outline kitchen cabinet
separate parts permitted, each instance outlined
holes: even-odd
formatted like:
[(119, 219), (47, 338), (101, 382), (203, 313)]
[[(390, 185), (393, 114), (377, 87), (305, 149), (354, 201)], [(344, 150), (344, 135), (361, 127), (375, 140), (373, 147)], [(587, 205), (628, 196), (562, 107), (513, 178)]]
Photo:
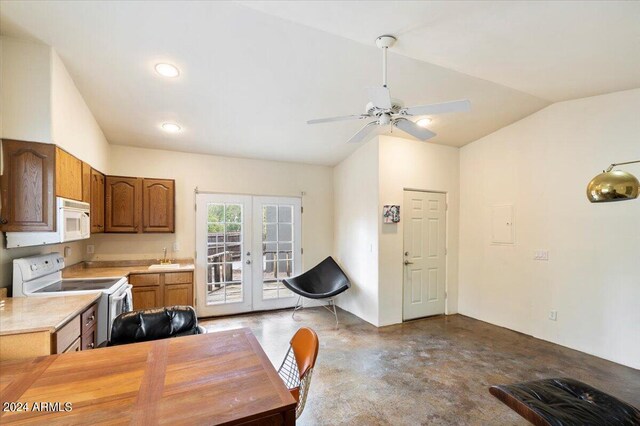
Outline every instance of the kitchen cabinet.
[(166, 179), (154, 179), (114, 176), (105, 176), (105, 232), (138, 233), (174, 232), (175, 186), (175, 181)]
[(3, 173), (0, 177), (0, 232), (51, 232), (56, 230), (56, 196), (90, 203), (91, 233), (175, 233), (175, 180), (116, 176), (106, 176), (56, 145), (6, 139), (2, 141)]
[(55, 161), (56, 175), (56, 196), (81, 201), (83, 200), (83, 168), (82, 161), (60, 148), (56, 146), (56, 157)]
[(100, 233), (104, 232), (105, 220), (105, 176), (95, 169), (91, 169), (90, 174), (90, 180), (91, 184), (90, 193), (90, 209), (91, 233)]
[(0, 231), (7, 232), (18, 232), (22, 231), (37, 232), (49, 232), (55, 230), (55, 193), (54, 189), (55, 157), (55, 145), (11, 140), (4, 139), (2, 143), (3, 159), (3, 174), (0, 178), (0, 189), (2, 201), (2, 209), (0, 213)]
[(182, 305), (194, 306), (193, 289), (193, 271), (186, 272), (173, 272), (146, 274), (130, 274), (128, 283), (132, 284), (133, 303), (134, 309), (147, 309), (167, 306)]
[(140, 225), (142, 205), (142, 179), (133, 177), (106, 176), (105, 181), (105, 232), (122, 233), (133, 233), (140, 232)]
[(192, 282), (187, 284), (165, 284), (164, 289), (164, 306), (186, 305), (190, 306), (193, 305), (193, 286)]
[(91, 203), (91, 173), (92, 169), (90, 165), (86, 162), (82, 162), (82, 201), (87, 203)]
[[(35, 322), (29, 319), (29, 315), (37, 306), (41, 304), (56, 303), (55, 297), (45, 298), (10, 298), (4, 301), (10, 305), (4, 313), (6, 322), (17, 322), (10, 316), (18, 316), (21, 325), (18, 330), (8, 332), (4, 329), (0, 335), (0, 360), (19, 359), (91, 349), (96, 348), (97, 309), (96, 296), (88, 296), (81, 296), (85, 299), (93, 297), (89, 303), (79, 300), (75, 302), (67, 301), (66, 303), (75, 305), (72, 312), (62, 314), (58, 306), (49, 308), (50, 316), (55, 318), (71, 316), (71, 319), (57, 324), (57, 320), (51, 319), (56, 324), (51, 327), (44, 327), (42, 318)], [(40, 314), (41, 317), (49, 316)]]
[(133, 302), (133, 306), (134, 310), (148, 309), (155, 308), (163, 306), (162, 303), (161, 291), (159, 286), (134, 286), (132, 290)]
[(170, 233), (174, 232), (174, 227), (175, 181), (163, 179), (149, 179), (145, 178), (143, 181), (143, 225), (142, 232), (165, 232)]
[(95, 303), (81, 314), (81, 327), (80, 350), (87, 350), (96, 348), (97, 344), (97, 306)]

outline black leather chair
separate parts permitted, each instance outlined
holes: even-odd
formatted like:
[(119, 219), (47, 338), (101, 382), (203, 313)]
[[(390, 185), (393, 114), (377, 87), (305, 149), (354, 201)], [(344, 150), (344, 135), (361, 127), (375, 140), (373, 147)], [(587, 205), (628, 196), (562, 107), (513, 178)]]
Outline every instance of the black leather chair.
[(640, 411), (632, 406), (608, 394), (579, 381), (567, 378), (554, 378), (514, 384), (494, 386), (490, 387), (490, 393), (531, 423), (538, 426), (619, 425), (640, 425)]
[(108, 346), (112, 346), (167, 338), (206, 333), (206, 330), (198, 325), (195, 310), (189, 306), (174, 306), (154, 309), (133, 311), (121, 314), (113, 321), (110, 339)]
[(322, 299), (327, 300), (329, 306), (323, 306), (334, 313), (337, 327), (338, 323), (338, 319), (335, 304), (334, 297), (345, 291), (350, 287), (350, 283), (347, 277), (331, 255), (316, 266), (304, 273), (296, 277), (283, 279), (283, 283), (286, 287), (299, 296), (292, 315), (293, 318), (296, 311), (302, 308), (300, 302), (302, 297), (313, 299)]

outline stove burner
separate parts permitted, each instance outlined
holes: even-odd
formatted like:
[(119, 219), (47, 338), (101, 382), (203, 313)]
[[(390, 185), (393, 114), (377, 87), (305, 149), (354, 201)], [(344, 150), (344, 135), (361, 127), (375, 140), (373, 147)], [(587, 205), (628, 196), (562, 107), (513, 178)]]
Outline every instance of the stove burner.
[(80, 291), (103, 290), (108, 289), (118, 282), (120, 279), (96, 279), (92, 280), (65, 280), (59, 281), (35, 291), (34, 293), (47, 293), (71, 291)]

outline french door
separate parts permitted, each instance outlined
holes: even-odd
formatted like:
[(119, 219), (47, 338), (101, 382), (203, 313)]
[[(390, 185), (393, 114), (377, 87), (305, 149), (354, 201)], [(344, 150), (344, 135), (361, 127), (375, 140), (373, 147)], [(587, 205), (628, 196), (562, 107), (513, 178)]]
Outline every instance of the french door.
[(199, 316), (225, 315), (250, 311), (286, 308), (294, 305), (295, 297), (282, 283), (283, 279), (299, 274), (301, 270), (301, 203), (299, 198), (197, 193), (196, 198), (196, 263), (197, 285), (196, 305)]

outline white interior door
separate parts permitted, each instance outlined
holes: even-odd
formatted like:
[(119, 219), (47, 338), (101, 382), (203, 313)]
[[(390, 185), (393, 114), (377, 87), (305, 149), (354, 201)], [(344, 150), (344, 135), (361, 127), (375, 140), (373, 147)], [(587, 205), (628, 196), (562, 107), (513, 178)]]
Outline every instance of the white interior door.
[(253, 310), (260, 310), (277, 309), (294, 306), (296, 298), (293, 293), (282, 284), (283, 279), (301, 274), (301, 202), (300, 198), (282, 197), (253, 197), (254, 243), (253, 251), (256, 255), (253, 270)]
[(251, 248), (253, 243), (252, 236), (252, 197), (244, 195), (210, 194), (196, 194), (196, 248), (197, 254), (196, 265), (197, 283), (196, 308), (199, 316), (210, 316), (231, 314), (252, 311), (252, 296), (251, 291), (252, 281)]
[(414, 191), (404, 191), (403, 215), (404, 227), (404, 274), (403, 297), (403, 319), (406, 320), (445, 313), (446, 267), (446, 194)]
[(296, 298), (281, 282), (285, 278), (300, 274), (302, 265), (301, 230), (301, 199), (291, 197), (264, 197), (258, 196), (198, 193), (196, 197), (196, 249), (197, 253), (196, 270), (196, 308), (199, 316), (209, 316), (226, 315), (251, 311), (285, 308), (294, 305)]

